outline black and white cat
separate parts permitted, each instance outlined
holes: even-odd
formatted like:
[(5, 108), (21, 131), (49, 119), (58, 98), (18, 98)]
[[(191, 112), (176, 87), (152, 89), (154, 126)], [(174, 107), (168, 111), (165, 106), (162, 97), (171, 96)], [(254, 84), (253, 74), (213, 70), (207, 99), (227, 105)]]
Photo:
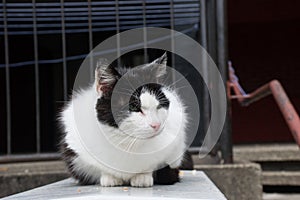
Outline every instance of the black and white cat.
[[(171, 178), (164, 183), (173, 183), (178, 181), (178, 174), (176, 170), (170, 171), (179, 167), (182, 161), (184, 152), (186, 148), (185, 140), (187, 123), (187, 116), (184, 106), (179, 97), (174, 90), (157, 83), (146, 83), (134, 90), (124, 94), (124, 97), (129, 95), (129, 102), (125, 102), (121, 95), (114, 104), (111, 101), (114, 90), (118, 82), (125, 73), (128, 81), (134, 80), (144, 75), (139, 75), (139, 69), (145, 75), (157, 79), (163, 79), (166, 73), (167, 54), (163, 56), (150, 63), (140, 66), (138, 70), (134, 71), (135, 68), (124, 68), (120, 69), (112, 67), (102, 60), (97, 63), (97, 67), (95, 73), (95, 82), (93, 86), (78, 93), (69, 103), (61, 114), (60, 120), (64, 128), (65, 134), (61, 142), (61, 154), (74, 178), (78, 179), (80, 183), (87, 184), (99, 184), (102, 186), (116, 186), (128, 184), (135, 187), (151, 187), (161, 174), (167, 179)], [(84, 134), (84, 136), (91, 139), (89, 144), (83, 144), (80, 134)], [(120, 150), (129, 153), (124, 156), (120, 156), (115, 150), (116, 146)], [(162, 167), (166, 167), (162, 170), (167, 172), (167, 175), (159, 171), (154, 176), (154, 172)], [(112, 106), (115, 106), (119, 112), (115, 116), (112, 110)], [(97, 158), (89, 151), (87, 146), (95, 149), (95, 154)], [(115, 167), (106, 162), (98, 162), (103, 158), (112, 163)], [(75, 119), (74, 112), (80, 113), (79, 119)], [(145, 153), (145, 156), (130, 158), (135, 155)], [(94, 138), (100, 135), (105, 135), (100, 139)], [(157, 149), (158, 153), (147, 153)], [(134, 172), (125, 169), (139, 169)], [(176, 176), (174, 177), (168, 177), (168, 173)], [(82, 129), (85, 133), (78, 133)]]

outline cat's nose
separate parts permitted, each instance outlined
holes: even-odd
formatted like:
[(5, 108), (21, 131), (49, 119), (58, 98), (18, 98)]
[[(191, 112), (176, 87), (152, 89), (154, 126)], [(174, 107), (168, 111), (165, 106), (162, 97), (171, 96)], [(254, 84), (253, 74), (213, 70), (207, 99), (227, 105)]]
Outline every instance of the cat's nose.
[(151, 123), (150, 126), (156, 131), (158, 131), (161, 125), (160, 123)]

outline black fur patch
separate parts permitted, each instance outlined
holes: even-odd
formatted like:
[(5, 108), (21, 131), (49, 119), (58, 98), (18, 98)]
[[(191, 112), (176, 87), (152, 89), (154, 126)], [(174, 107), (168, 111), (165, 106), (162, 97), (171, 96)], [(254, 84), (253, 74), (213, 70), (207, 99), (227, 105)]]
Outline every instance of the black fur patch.
[(137, 112), (141, 111), (141, 106), (140, 97), (143, 92), (148, 91), (152, 94), (154, 94), (156, 98), (159, 102), (159, 106), (164, 108), (168, 109), (169, 107), (170, 102), (162, 91), (162, 86), (158, 84), (152, 83), (148, 83), (150, 84), (146, 84), (138, 88), (133, 94), (130, 99), (129, 110), (132, 112)]
[(86, 176), (81, 173), (78, 173), (74, 168), (72, 161), (78, 157), (78, 156), (73, 150), (68, 147), (67, 143), (63, 139), (61, 143), (60, 144), (60, 151), (62, 158), (65, 162), (68, 170), (71, 174), (71, 176), (78, 180), (80, 185), (88, 185), (97, 184), (98, 182), (91, 181), (90, 177)]
[(190, 154), (187, 150), (184, 154), (182, 162), (180, 168), (182, 170), (192, 170), (194, 169), (194, 165), (191, 153)]
[(114, 118), (111, 108), (111, 93), (113, 92), (109, 91), (111, 92), (107, 95), (105, 95), (98, 99), (97, 102), (96, 106), (97, 116), (98, 120), (104, 123), (117, 128), (118, 126)]
[(140, 96), (143, 92), (148, 91), (153, 94), (154, 94), (156, 98), (159, 102), (159, 106), (168, 109), (170, 102), (162, 91), (162, 86), (154, 83), (149, 83), (151, 84), (146, 84), (140, 87), (130, 95), (129, 104), (127, 106), (129, 94), (118, 94), (118, 98), (113, 103), (117, 112), (113, 114), (111, 106), (112, 104), (111, 99), (113, 90), (106, 93), (102, 97), (97, 100), (96, 109), (97, 113), (97, 117), (100, 122), (104, 123), (117, 128), (119, 123), (127, 117), (129, 113), (128, 111), (133, 112), (141, 112), (141, 107)]
[(153, 173), (154, 179), (154, 183), (160, 185), (170, 185), (175, 184), (175, 183), (180, 181), (179, 176), (179, 170), (177, 169), (172, 169), (168, 166), (167, 166), (163, 168), (158, 170)]
[[(140, 96), (143, 91), (147, 90), (155, 95), (160, 104), (158, 106), (168, 109), (170, 103), (162, 91), (162, 86), (156, 83), (165, 78), (167, 55), (165, 54), (154, 62), (134, 67), (135, 68), (117, 67), (116, 63), (112, 64), (99, 60), (97, 64), (96, 79), (97, 90), (102, 91), (102, 97), (97, 100), (96, 110), (98, 120), (104, 123), (117, 128), (119, 123), (128, 116), (129, 112), (140, 112)], [(116, 85), (122, 77), (127, 81), (122, 81), (122, 86), (115, 89), (123, 91), (114, 91)], [(152, 84), (146, 84), (133, 91), (132, 89), (132, 85), (140, 85), (144, 82)], [(117, 99), (111, 97), (117, 93)]]
[(179, 169), (181, 170), (192, 170), (194, 169), (193, 164), (194, 166), (193, 162), (192, 157), (190, 153), (186, 151), (184, 155), (184, 157), (183, 161), (181, 165), (178, 169), (173, 169), (168, 166), (165, 167), (156, 171), (153, 173), (154, 179), (154, 183), (160, 185), (170, 185), (180, 181), (179, 174)]

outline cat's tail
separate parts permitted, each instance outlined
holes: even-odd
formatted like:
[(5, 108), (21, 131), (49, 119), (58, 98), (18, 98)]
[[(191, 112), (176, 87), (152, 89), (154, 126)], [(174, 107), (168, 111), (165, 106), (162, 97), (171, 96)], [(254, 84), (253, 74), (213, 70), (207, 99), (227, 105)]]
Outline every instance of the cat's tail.
[(163, 185), (170, 185), (175, 184), (175, 183), (180, 181), (179, 176), (179, 169), (172, 169), (168, 166), (165, 167), (154, 172), (153, 171), (154, 184)]
[(177, 169), (173, 169), (169, 167), (171, 166), (167, 166), (154, 172), (153, 175), (154, 179), (154, 183), (160, 185), (170, 185), (175, 184), (175, 183), (180, 181), (179, 173), (180, 171), (178, 170), (180, 169), (183, 170), (193, 170), (193, 161), (190, 153), (186, 152), (185, 152), (182, 163), (179, 169), (175, 168)]

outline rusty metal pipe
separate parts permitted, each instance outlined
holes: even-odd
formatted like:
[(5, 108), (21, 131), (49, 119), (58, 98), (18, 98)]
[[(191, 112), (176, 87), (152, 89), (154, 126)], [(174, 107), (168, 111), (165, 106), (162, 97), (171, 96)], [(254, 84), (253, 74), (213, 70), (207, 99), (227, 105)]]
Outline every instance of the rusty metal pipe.
[(244, 97), (244, 99), (240, 102), (242, 106), (248, 106), (253, 103), (271, 94), (270, 85), (270, 83), (269, 83), (267, 84), (266, 84), (262, 86), (253, 92)]
[(279, 81), (275, 80), (274, 80), (270, 82), (270, 88), (275, 99), (281, 111), (290, 130), (299, 147), (300, 147), (300, 120), (298, 115), (294, 107), (290, 101), (283, 88)]
[(239, 103), (243, 106), (248, 106), (253, 103), (271, 94), (272, 94), (285, 120), (295, 140), (300, 148), (300, 120), (298, 115), (295, 109), (282, 86), (278, 80), (274, 80), (264, 85), (253, 92), (249, 94), (245, 93), (242, 88), (239, 84), (238, 79), (234, 72), (234, 70), (229, 62), (230, 72), (230, 78), (229, 87), (232, 88), (235, 95), (230, 95), (230, 99), (237, 99)]

